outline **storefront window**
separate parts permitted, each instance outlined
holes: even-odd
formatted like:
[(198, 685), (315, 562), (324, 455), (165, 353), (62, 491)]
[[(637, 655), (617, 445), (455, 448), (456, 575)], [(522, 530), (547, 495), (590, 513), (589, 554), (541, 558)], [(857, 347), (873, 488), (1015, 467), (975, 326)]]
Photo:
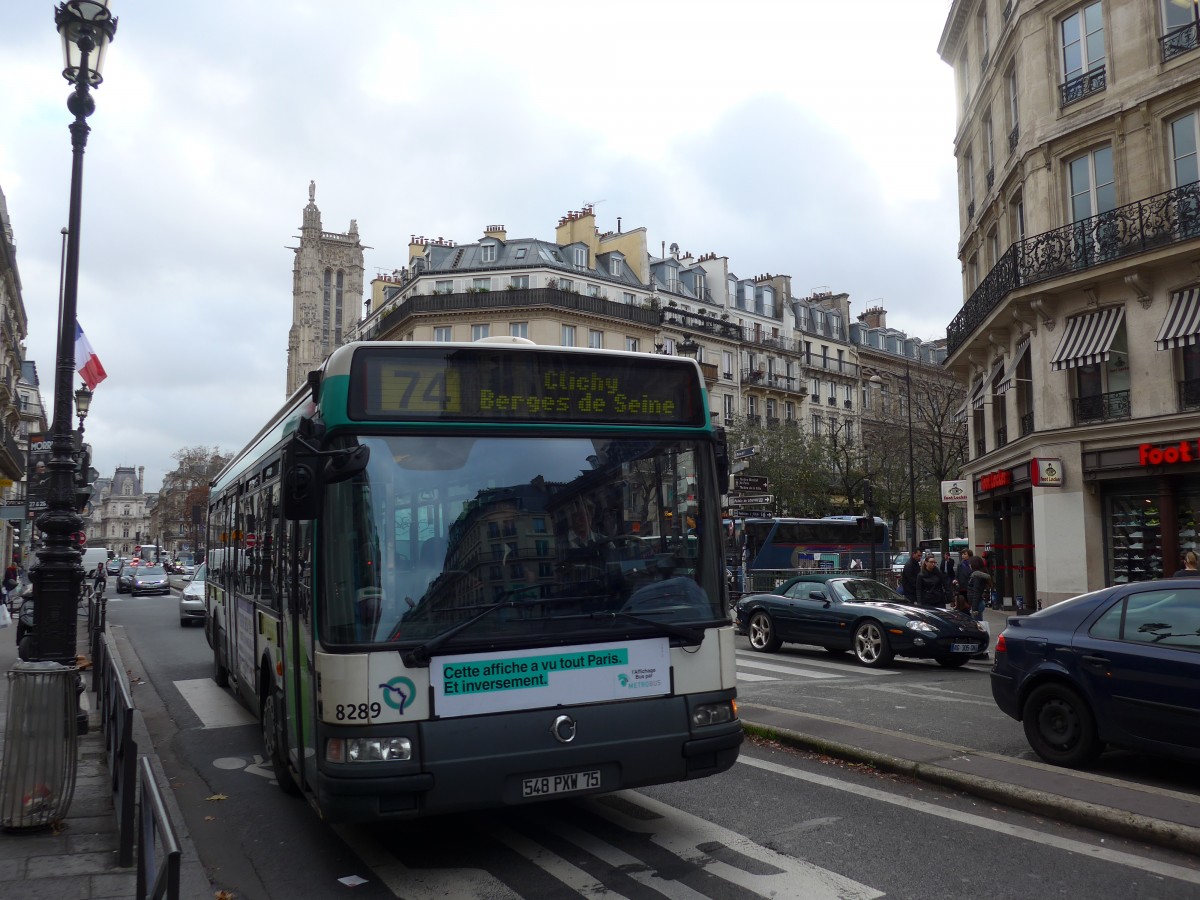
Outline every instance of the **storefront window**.
[[(1162, 532), (1157, 497), (1144, 494), (1124, 494), (1111, 496), (1108, 500), (1109, 546), (1109, 569), (1106, 580), (1109, 585), (1152, 580), (1174, 572), (1177, 567), (1175, 559), (1164, 562), (1162, 554)], [(1200, 509), (1200, 495), (1183, 494), (1178, 497), (1179, 545), (1180, 553), (1197, 548), (1195, 519), (1193, 510)]]

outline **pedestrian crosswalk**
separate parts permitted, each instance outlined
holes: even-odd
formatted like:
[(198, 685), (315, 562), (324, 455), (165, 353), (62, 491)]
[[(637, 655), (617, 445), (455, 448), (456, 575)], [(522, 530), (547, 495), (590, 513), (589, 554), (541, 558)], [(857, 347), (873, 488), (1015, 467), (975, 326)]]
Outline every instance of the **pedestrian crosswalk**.
[(748, 683), (778, 681), (788, 679), (830, 680), (861, 677), (887, 677), (899, 674), (895, 669), (871, 669), (856, 665), (847, 657), (845, 662), (811, 658), (807, 656), (773, 656), (768, 663), (762, 654), (749, 651), (739, 651), (736, 656), (737, 676), (739, 681)]

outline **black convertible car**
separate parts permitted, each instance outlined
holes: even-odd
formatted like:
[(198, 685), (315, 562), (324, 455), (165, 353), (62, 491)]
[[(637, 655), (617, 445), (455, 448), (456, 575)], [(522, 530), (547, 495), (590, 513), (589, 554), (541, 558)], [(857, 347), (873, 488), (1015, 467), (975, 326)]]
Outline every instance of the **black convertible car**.
[(896, 656), (934, 659), (944, 667), (959, 667), (988, 647), (989, 636), (981, 624), (959, 611), (914, 606), (882, 583), (866, 578), (801, 574), (781, 584), (773, 593), (747, 595), (736, 603), (734, 617), (738, 632), (747, 635), (753, 649), (773, 653), (785, 642), (817, 645), (836, 653), (852, 650), (860, 664), (872, 667), (884, 667)]

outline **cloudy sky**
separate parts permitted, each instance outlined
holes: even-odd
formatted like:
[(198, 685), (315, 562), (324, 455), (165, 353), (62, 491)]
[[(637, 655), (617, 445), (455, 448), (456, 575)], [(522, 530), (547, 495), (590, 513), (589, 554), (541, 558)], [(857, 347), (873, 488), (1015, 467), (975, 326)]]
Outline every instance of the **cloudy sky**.
[[(819, 0), (520, 2), (345, 0), (336, 2), (112, 0), (119, 31), (110, 47), (86, 153), (78, 317), (110, 377), (98, 388), (86, 426), (97, 469), (109, 476), (117, 465), (145, 465), (147, 489), (157, 490), (178, 449), (202, 444), (238, 450), (283, 402), (294, 244), (311, 179), (326, 230), (344, 231), (355, 218), (367, 250), (366, 276), (404, 265), (411, 233), (473, 241), (491, 224), (504, 224), (512, 237), (552, 238), (560, 215), (594, 201), (600, 230), (646, 226), (650, 243), (727, 256), (735, 274), (789, 273), (796, 293), (823, 288), (850, 293), (854, 314), (881, 300), (893, 325), (925, 338), (940, 337), (962, 298), (956, 257), (953, 73), (935, 53), (949, 0)], [(0, 185), (7, 198), (29, 323), (27, 358), (36, 361), (46, 404), (51, 404), (62, 229), (66, 224), (71, 155), (62, 55), (50, 1), (19, 0), (6, 6), (0, 46)]]

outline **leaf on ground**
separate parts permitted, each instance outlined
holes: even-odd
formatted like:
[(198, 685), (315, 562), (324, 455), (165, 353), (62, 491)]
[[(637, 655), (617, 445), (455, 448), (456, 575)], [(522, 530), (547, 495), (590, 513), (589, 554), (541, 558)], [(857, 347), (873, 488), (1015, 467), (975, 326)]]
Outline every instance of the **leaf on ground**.
[(236, 895), (230, 891), (220, 890), (214, 896), (214, 900), (235, 900)]
[(227, 795), (217, 793), (206, 798), (207, 801), (222, 801), (228, 799)]
[(206, 822), (211, 822), (216, 820), (216, 816), (205, 816), (203, 820)]

